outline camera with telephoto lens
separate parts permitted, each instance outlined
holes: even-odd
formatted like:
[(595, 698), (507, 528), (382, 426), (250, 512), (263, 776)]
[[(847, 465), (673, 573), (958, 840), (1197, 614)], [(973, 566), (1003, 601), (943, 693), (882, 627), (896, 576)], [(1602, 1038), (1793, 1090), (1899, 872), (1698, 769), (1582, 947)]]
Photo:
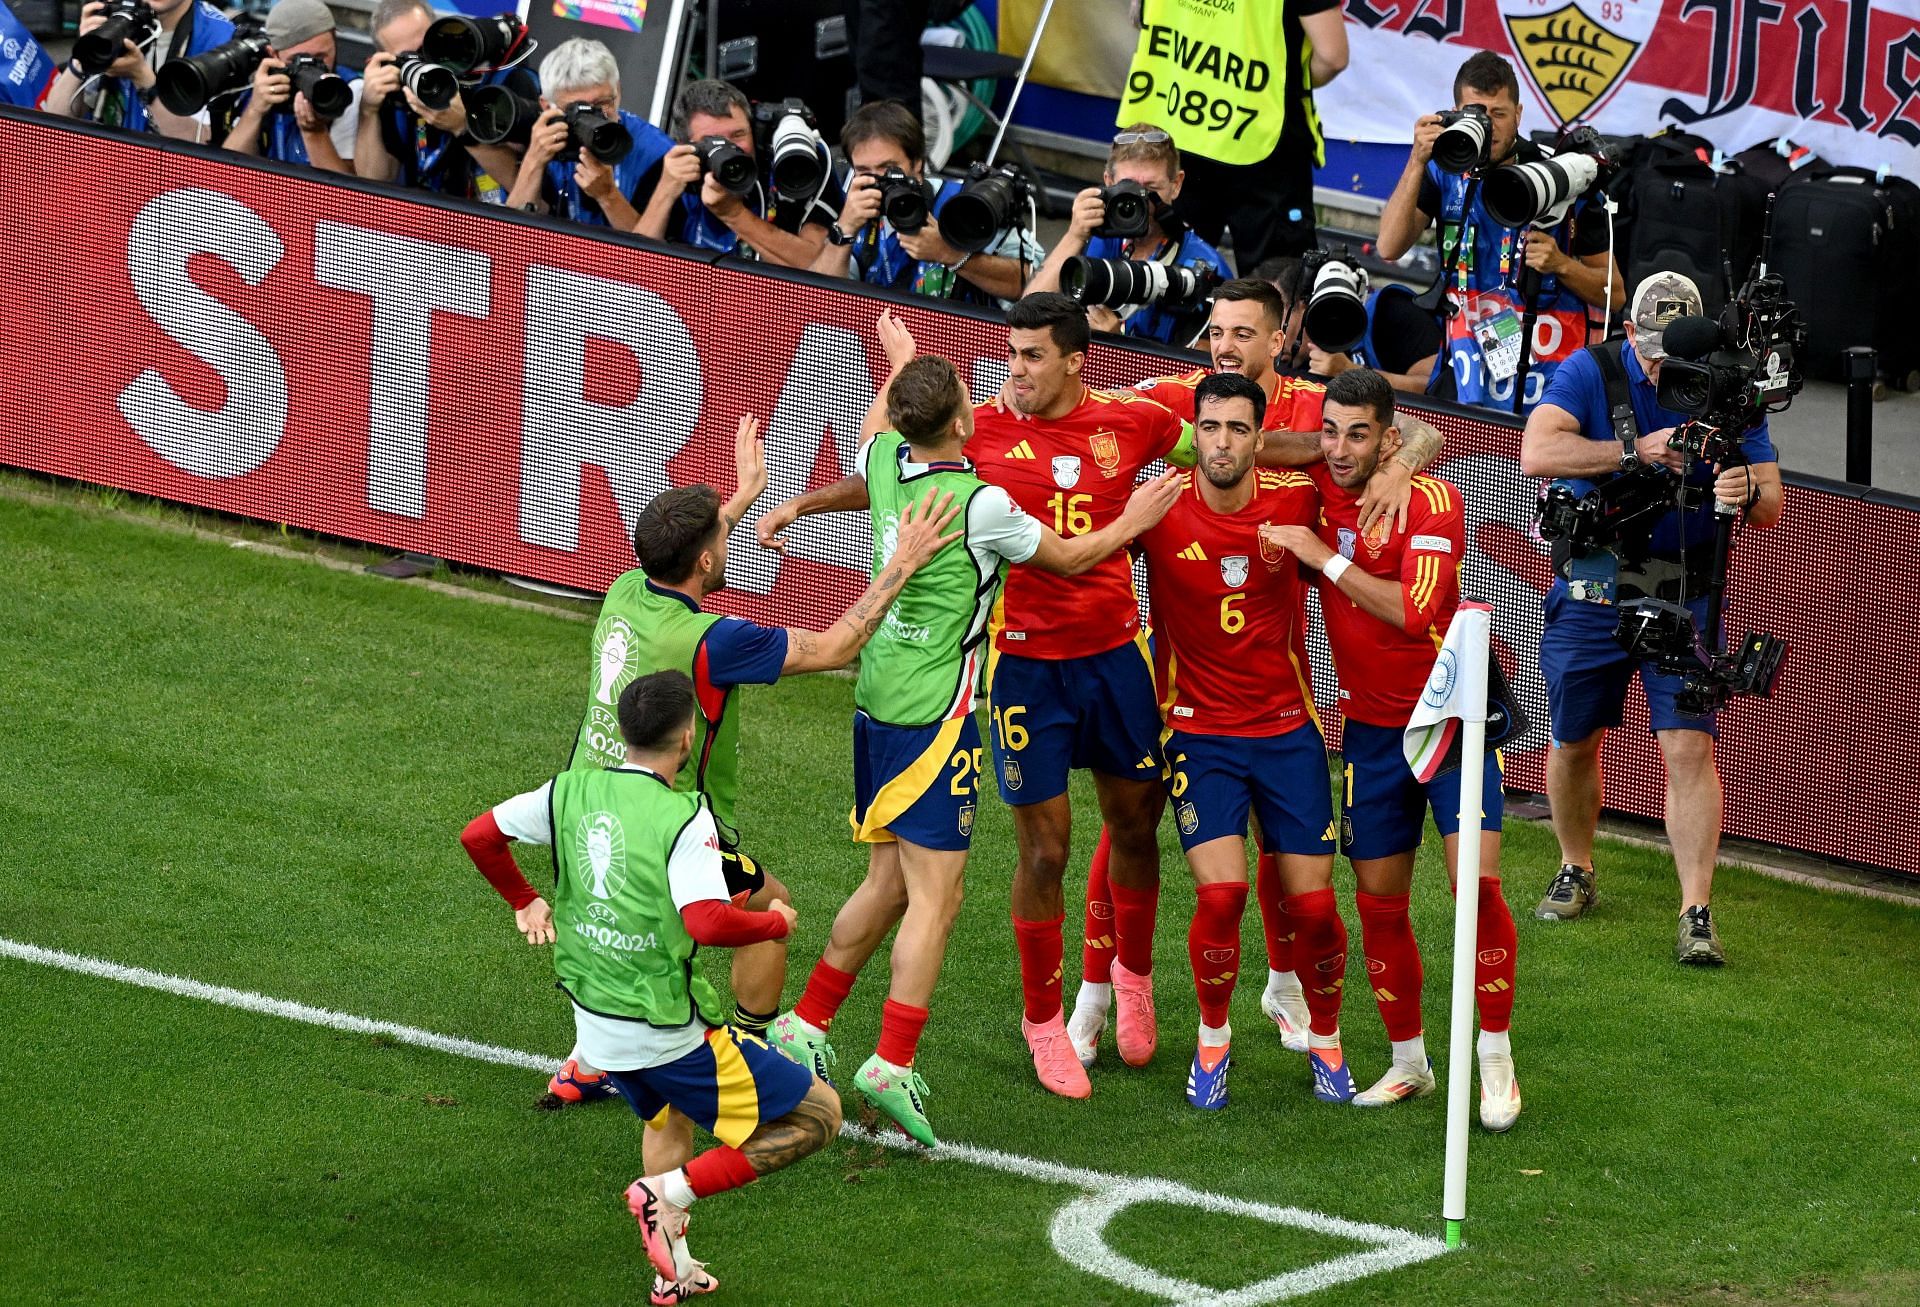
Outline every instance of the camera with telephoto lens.
[(484, 145), (526, 145), (543, 110), (539, 100), (522, 95), (503, 85), (484, 84), (465, 88), (461, 92), (468, 119), (468, 133), (476, 143)]
[(569, 149), (585, 150), (602, 164), (612, 165), (625, 158), (633, 146), (632, 134), (618, 119), (609, 117), (590, 103), (582, 101), (569, 104), (563, 112), (569, 133)]
[(458, 77), (450, 68), (426, 59), (417, 53), (400, 54), (393, 62), (404, 87), (428, 109), (439, 111), (450, 106), (460, 90)]
[(709, 136), (690, 143), (704, 174), (711, 175), (729, 193), (742, 197), (750, 195), (757, 185), (757, 168), (752, 155), (726, 139), (718, 136)]
[(103, 22), (87, 33), (76, 38), (72, 48), (73, 59), (86, 76), (100, 76), (125, 53), (124, 43), (130, 41), (143, 49), (158, 33), (158, 20), (152, 8), (142, 0), (110, 0), (103, 13)]
[(879, 190), (881, 215), (899, 234), (914, 234), (924, 229), (930, 214), (928, 187), (898, 168), (891, 167), (873, 179)]
[(185, 117), (196, 115), (215, 99), (247, 89), (258, 66), (269, 52), (269, 44), (263, 34), (239, 35), (200, 54), (172, 59), (161, 66), (156, 74), (156, 95), (170, 112)]
[(476, 18), (461, 14), (450, 14), (435, 19), (426, 30), (418, 54), (427, 61), (444, 66), (462, 77), (502, 67), (510, 58), (517, 62), (533, 50), (533, 43), (526, 40), (526, 26), (519, 17), (511, 13), (504, 13), (491, 18)]
[(304, 53), (292, 56), (285, 61), (284, 73), (289, 79), (295, 94), (304, 96), (315, 114), (324, 119), (336, 119), (350, 107), (353, 97), (350, 85), (318, 54)]
[(754, 117), (763, 154), (768, 159), (768, 177), (774, 193), (781, 199), (791, 202), (810, 200), (821, 192), (827, 180), (829, 164), (812, 112), (801, 100), (790, 98), (777, 102), (758, 103), (754, 107)]
[(1306, 289), (1307, 302), (1301, 328), (1309, 341), (1323, 351), (1336, 354), (1350, 351), (1365, 338), (1368, 326), (1366, 303), (1370, 286), (1368, 275), (1354, 260), (1349, 249), (1343, 246), (1337, 251), (1315, 248), (1302, 255), (1299, 285)]
[(1003, 164), (991, 168), (980, 162), (969, 166), (967, 179), (956, 194), (948, 200), (941, 212), (941, 233), (952, 246), (968, 253), (977, 253), (987, 249), (1018, 220), (1020, 208), (1031, 200), (1031, 191), (1024, 176), (1012, 165)]
[(1465, 174), (1484, 167), (1491, 161), (1492, 125), (1486, 109), (1477, 103), (1460, 108), (1441, 111), (1436, 115), (1442, 124), (1442, 130), (1433, 144), (1431, 155), (1433, 161), (1444, 173)]
[(1066, 259), (1059, 279), (1063, 291), (1083, 305), (1113, 308), (1152, 304), (1174, 311), (1192, 308), (1204, 303), (1221, 281), (1211, 268), (1171, 267), (1157, 261), (1075, 258)]
[(1105, 212), (1102, 224), (1092, 233), (1096, 237), (1133, 239), (1146, 234), (1159, 201), (1155, 193), (1138, 182), (1122, 180), (1104, 187), (1100, 193)]
[(1556, 227), (1578, 200), (1596, 186), (1611, 178), (1616, 168), (1601, 137), (1590, 127), (1579, 127), (1564, 136), (1559, 151), (1542, 150), (1547, 156), (1533, 162), (1496, 167), (1483, 175), (1481, 197), (1489, 216), (1501, 227)]

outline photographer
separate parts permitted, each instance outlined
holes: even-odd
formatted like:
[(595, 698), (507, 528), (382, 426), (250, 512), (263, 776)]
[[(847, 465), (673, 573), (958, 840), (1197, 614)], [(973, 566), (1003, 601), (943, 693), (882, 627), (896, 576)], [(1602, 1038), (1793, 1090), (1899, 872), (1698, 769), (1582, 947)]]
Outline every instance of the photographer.
[[(1686, 678), (1634, 657), (1615, 640), (1622, 602), (1643, 596), (1672, 600), (1705, 594), (1715, 532), (1714, 500), (1741, 508), (1750, 527), (1770, 527), (1781, 517), (1781, 480), (1764, 417), (1739, 438), (1745, 462), (1713, 468), (1697, 463), (1688, 483), (1698, 491), (1699, 505), (1660, 516), (1646, 546), (1587, 553), (1567, 559), (1547, 596), (1540, 659), (1548, 690), (1555, 745), (1548, 758), (1547, 786), (1563, 864), (1535, 913), (1543, 919), (1576, 919), (1595, 901), (1593, 839), (1603, 795), (1600, 756), (1605, 729), (1620, 725), (1627, 685), (1638, 673), (1666, 768), (1666, 824), (1679, 878), (1681, 911), (1676, 960), (1717, 965), (1725, 961), (1708, 904), (1721, 827), (1722, 796), (1714, 758), (1715, 717), (1683, 711), (1679, 700)], [(1638, 461), (1678, 470), (1683, 459), (1668, 441), (1689, 418), (1658, 403), (1657, 384), (1666, 355), (1664, 333), (1674, 319), (1702, 312), (1699, 290), (1686, 276), (1658, 272), (1641, 282), (1633, 295), (1625, 343), (1608, 341), (1576, 353), (1561, 366), (1525, 427), (1520, 464), (1528, 476), (1581, 479), (1571, 487), (1580, 493)], [(1625, 455), (1609, 417), (1629, 397), (1637, 440)], [(1707, 599), (1688, 600), (1696, 629), (1706, 619)], [(1719, 631), (1697, 630), (1698, 638), (1717, 648)], [(1644, 551), (1645, 562), (1621, 561)]]
[[(784, 202), (774, 193), (758, 151), (753, 113), (746, 97), (727, 82), (706, 79), (688, 84), (676, 100), (674, 119), (678, 141), (662, 161), (660, 178), (634, 230), (652, 238), (729, 253), (743, 248), (761, 260), (784, 267), (807, 268), (822, 251), (840, 199), (827, 166), (823, 189), (812, 201)], [(743, 197), (726, 189), (704, 166), (695, 145), (712, 137), (725, 142), (753, 160), (761, 173), (750, 195)]]
[[(1167, 131), (1147, 124), (1136, 124), (1115, 135), (1104, 174), (1105, 187), (1090, 187), (1077, 194), (1066, 233), (1028, 285), (1028, 291), (1059, 291), (1062, 270), (1069, 257), (1157, 261), (1170, 267), (1204, 269), (1223, 279), (1232, 278), (1232, 269), (1218, 251), (1190, 229), (1177, 226), (1171, 234), (1163, 224), (1185, 181), (1180, 152)], [(1206, 323), (1205, 304), (1177, 313), (1155, 303), (1128, 307), (1122, 315), (1099, 304), (1088, 309), (1091, 327), (1183, 346), (1189, 344)], [(1149, 201), (1145, 233), (1131, 238), (1095, 234), (1109, 221), (1108, 197), (1114, 187), (1125, 184), (1145, 189)]]
[[(151, 46), (144, 50), (130, 40), (123, 42), (124, 53), (99, 77), (86, 76), (73, 61), (55, 79), (42, 106), (45, 112), (198, 142), (207, 134), (203, 115), (184, 117), (173, 114), (155, 99), (157, 68), (173, 58), (201, 54), (232, 39), (235, 26), (206, 0), (159, 0), (149, 6), (157, 29)], [(92, 0), (83, 6), (76, 36), (87, 36), (108, 20), (108, 4)]]
[(359, 79), (350, 79), (351, 97), (336, 118), (323, 117), (303, 92), (296, 91), (286, 69), (297, 56), (313, 55), (335, 72), (336, 45), (334, 16), (323, 0), (277, 0), (267, 15), (264, 32), (272, 52), (254, 71), (251, 89), (241, 96), (239, 114), (222, 145), (229, 150), (342, 173), (352, 173), (361, 86)]
[[(1021, 295), (1025, 268), (1038, 258), (1038, 240), (1024, 227), (1004, 233), (994, 251), (970, 255), (953, 247), (941, 234), (938, 215), (948, 200), (960, 190), (960, 184), (942, 179), (926, 181), (924, 134), (916, 117), (897, 100), (867, 103), (849, 117), (841, 133), (841, 145), (853, 172), (844, 205), (811, 269), (824, 275), (853, 277), (873, 285), (981, 304), (1017, 299)], [(910, 231), (900, 230), (882, 212), (889, 185), (899, 194), (905, 181), (920, 189), (925, 224)]]
[[(1495, 171), (1537, 162), (1545, 157), (1540, 146), (1521, 138), (1518, 79), (1507, 60), (1484, 50), (1465, 60), (1454, 80), (1455, 113), (1467, 113), (1477, 122), (1460, 130), (1478, 130), (1486, 137), (1480, 163), (1463, 173), (1444, 171), (1434, 159), (1435, 142), (1449, 126), (1440, 114), (1418, 118), (1408, 162), (1381, 215), (1377, 252), (1385, 259), (1401, 258), (1433, 221), (1438, 219), (1445, 291), (1456, 311), (1445, 322), (1445, 344), (1437, 354), (1416, 361), (1395, 384), (1426, 378), (1420, 389), (1471, 404), (1513, 412), (1519, 340), (1530, 309), (1534, 316), (1522, 413), (1538, 402), (1557, 367), (1586, 344), (1590, 305), (1605, 314), (1621, 306), (1624, 288), (1609, 251), (1609, 233), (1600, 206), (1584, 198), (1572, 204), (1552, 228), (1502, 226), (1489, 214), (1483, 194), (1485, 178)], [(1396, 354), (1395, 345), (1376, 336), (1374, 344), (1383, 355)], [(1506, 347), (1483, 348), (1482, 340), (1509, 342)]]
[[(507, 188), (518, 175), (522, 155), (505, 145), (482, 145), (467, 138), (468, 119), (463, 97), (457, 94), (443, 109), (430, 108), (402, 83), (398, 57), (419, 52), (435, 14), (425, 0), (381, 0), (370, 18), (370, 32), (379, 50), (369, 58), (364, 75), (353, 167), (358, 176), (493, 203), (505, 203)], [(484, 80), (499, 81), (529, 99), (539, 98), (538, 84), (529, 71), (517, 68)]]
[[(575, 37), (556, 46), (541, 62), (539, 80), (546, 89), (541, 101), (546, 108), (535, 125), (508, 202), (510, 207), (559, 215), (583, 225), (608, 225), (618, 230), (631, 230), (638, 219), (635, 203), (672, 144), (662, 131), (621, 107), (619, 69), (609, 49), (600, 42)], [(625, 129), (632, 147), (611, 164), (598, 159), (584, 145), (576, 146), (567, 111), (577, 105)]]

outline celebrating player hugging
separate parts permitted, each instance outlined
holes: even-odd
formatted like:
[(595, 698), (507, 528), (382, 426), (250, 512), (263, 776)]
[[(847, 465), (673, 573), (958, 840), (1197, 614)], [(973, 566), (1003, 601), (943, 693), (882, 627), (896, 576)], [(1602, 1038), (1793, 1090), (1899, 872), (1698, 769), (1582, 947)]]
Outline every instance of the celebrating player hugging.
[[(632, 536), (640, 566), (613, 585), (593, 634), (587, 704), (569, 771), (475, 819), (463, 840), (530, 943), (555, 945), (555, 968), (573, 1005), (578, 1043), (549, 1089), (555, 1104), (622, 1095), (646, 1121), (642, 1175), (626, 1192), (656, 1273), (653, 1302), (680, 1302), (717, 1284), (685, 1246), (686, 1207), (821, 1148), (840, 1122), (832, 1025), (867, 962), (893, 936), (878, 1045), (850, 1079), (863, 1102), (925, 1146), (937, 1144), (915, 1058), (961, 903), (986, 731), (1018, 844), (1010, 906), (1024, 1002), (1021, 1026), (1041, 1087), (1082, 1100), (1111, 1014), (1121, 1061), (1146, 1067), (1158, 1044), (1151, 957), (1159, 891), (1159, 821), (1169, 803), (1196, 889), (1187, 945), (1200, 1018), (1185, 1096), (1196, 1109), (1225, 1108), (1243, 911), (1257, 885), (1270, 965), (1261, 1008), (1308, 1060), (1316, 1099), (1372, 1107), (1430, 1094), (1436, 1082), (1421, 1039), (1421, 963), (1407, 908), (1426, 807), (1432, 806), (1455, 875), (1459, 769), (1421, 783), (1402, 754), (1402, 736), (1457, 606), (1466, 535), (1459, 491), (1420, 472), (1439, 448), (1428, 427), (1403, 441), (1385, 379), (1361, 368), (1319, 388), (1279, 378), (1270, 364), (1285, 335), (1270, 287), (1238, 282), (1215, 303), (1214, 372), (1158, 379), (1139, 393), (1097, 391), (1083, 377), (1090, 337), (1083, 309), (1061, 294), (1031, 294), (1008, 314), (1008, 380), (997, 397), (974, 405), (953, 363), (926, 355), (890, 313), (877, 326), (892, 372), (869, 412), (855, 474), (767, 511), (757, 533), (768, 549), (800, 515), (866, 509), (873, 529), (872, 584), (829, 632), (775, 630), (702, 610), (724, 581), (728, 536), (767, 485), (757, 422), (741, 420), (731, 500), (702, 485), (666, 491), (640, 514)], [(867, 876), (845, 902), (796, 1002), (779, 1010), (796, 896), (739, 852), (736, 687), (843, 665), (859, 654), (851, 755), (853, 840), (867, 847)], [(1388, 1072), (1359, 1094), (1339, 1037), (1348, 937), (1333, 890), (1335, 826), (1329, 765), (1307, 667), (1305, 590), (1316, 583), (1340, 681), (1344, 771), (1339, 843), (1353, 866), (1368, 975), (1393, 1049)], [(1507, 1034), (1513, 1001), (1515, 931), (1499, 882), (1500, 776), (1497, 754), (1486, 761), (1477, 971), (1483, 1125), (1509, 1129), (1521, 1106)], [(1088, 886), (1085, 979), (1070, 1023), (1062, 1005), (1064, 878), (1071, 830), (1070, 771), (1089, 769), (1104, 826)], [(525, 882), (507, 850), (512, 839), (553, 845), (553, 907)], [(691, 960), (698, 945), (739, 948), (728, 1012)], [(1126, 554), (1129, 545), (1146, 563), (1154, 630), (1144, 631)], [(695, 1157), (694, 1124), (722, 1145)], [(1145, 475), (1161, 459), (1190, 470)], [(1260, 841), (1250, 887), (1248, 834)]]

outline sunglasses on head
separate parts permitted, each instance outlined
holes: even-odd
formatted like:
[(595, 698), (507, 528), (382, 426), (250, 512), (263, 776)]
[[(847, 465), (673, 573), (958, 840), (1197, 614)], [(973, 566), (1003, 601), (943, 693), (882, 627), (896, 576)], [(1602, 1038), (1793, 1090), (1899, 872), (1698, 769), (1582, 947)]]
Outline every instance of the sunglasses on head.
[(1116, 134), (1112, 140), (1114, 145), (1130, 145), (1139, 144), (1154, 145), (1171, 142), (1171, 135), (1164, 130), (1154, 129), (1143, 131), (1127, 131)]

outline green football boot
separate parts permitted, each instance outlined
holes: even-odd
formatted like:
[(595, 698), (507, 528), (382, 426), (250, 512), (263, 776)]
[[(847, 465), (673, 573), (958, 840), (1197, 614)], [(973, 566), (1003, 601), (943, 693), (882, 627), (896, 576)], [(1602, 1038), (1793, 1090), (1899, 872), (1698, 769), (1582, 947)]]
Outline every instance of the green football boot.
[(912, 1138), (928, 1147), (936, 1147), (938, 1143), (923, 1109), (922, 1100), (929, 1092), (923, 1077), (909, 1069), (905, 1075), (895, 1076), (876, 1052), (860, 1069), (856, 1077), (856, 1086), (867, 1102), (893, 1120)]
[(826, 1033), (818, 1030), (789, 1011), (780, 1015), (769, 1028), (765, 1039), (773, 1048), (831, 1085), (831, 1072), (837, 1061), (837, 1055), (828, 1041)]

